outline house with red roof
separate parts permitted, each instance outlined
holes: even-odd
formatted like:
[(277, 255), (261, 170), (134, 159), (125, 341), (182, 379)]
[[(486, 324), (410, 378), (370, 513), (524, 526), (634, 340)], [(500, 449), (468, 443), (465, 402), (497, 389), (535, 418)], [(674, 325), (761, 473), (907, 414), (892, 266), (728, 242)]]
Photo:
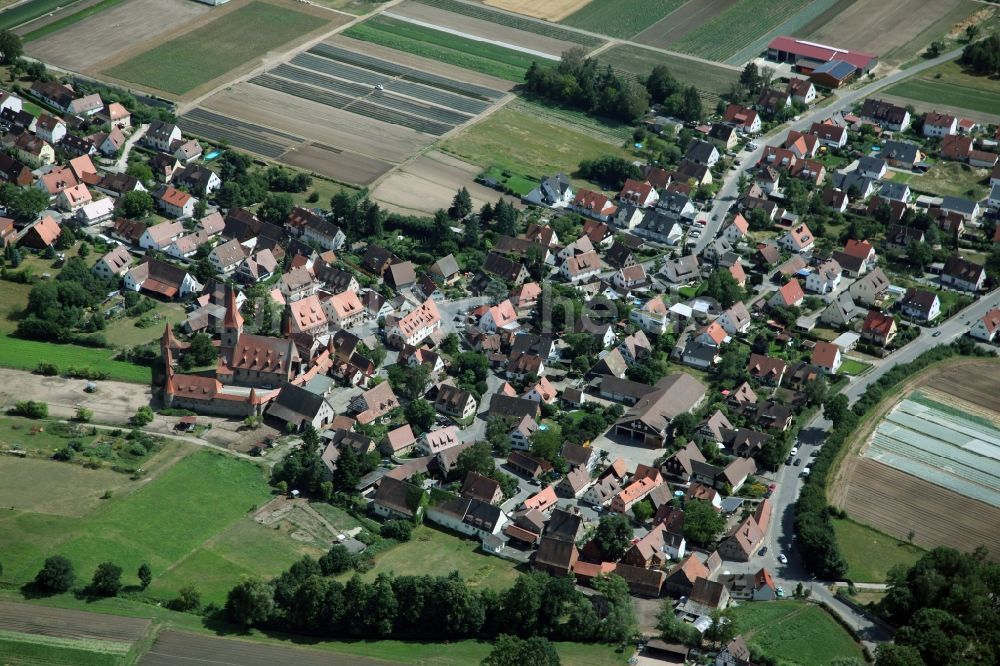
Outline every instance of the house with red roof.
[(967, 161), (973, 149), (973, 140), (971, 137), (959, 135), (952, 135), (943, 137), (940, 148), (940, 155), (942, 159), (958, 161)]
[(761, 120), (759, 114), (753, 110), (738, 104), (729, 104), (725, 111), (724, 117), (726, 122), (731, 124), (743, 133), (752, 134), (758, 133), (761, 128)]
[(585, 189), (579, 189), (570, 206), (571, 209), (585, 216), (605, 222), (611, 221), (617, 211), (617, 207), (608, 197), (601, 193)]
[(19, 241), (19, 245), (39, 249), (44, 249), (53, 245), (61, 234), (61, 226), (50, 216), (46, 215), (39, 220), (26, 231)]
[(897, 327), (894, 319), (890, 314), (870, 309), (862, 325), (862, 339), (881, 347), (885, 347), (893, 340), (897, 333)]
[(628, 179), (624, 184), (618, 196), (619, 201), (631, 203), (637, 206), (644, 208), (654, 205), (659, 199), (659, 195), (653, 185), (647, 181), (640, 181), (633, 179)]
[(770, 306), (787, 307), (795, 307), (801, 304), (805, 296), (801, 286), (797, 279), (792, 279), (774, 293), (774, 294), (768, 302)]
[(969, 332), (972, 337), (985, 342), (994, 342), (998, 330), (1000, 330), (1000, 309), (994, 308), (989, 311), (970, 328)]
[(935, 111), (926, 112), (922, 128), (922, 136), (938, 138), (955, 134), (957, 130), (957, 118), (949, 114), (942, 114)]
[(805, 134), (794, 130), (790, 130), (783, 145), (784, 148), (792, 151), (799, 158), (810, 158), (814, 157), (819, 146), (819, 137), (814, 133)]
[(842, 363), (842, 358), (839, 346), (823, 341), (818, 341), (815, 346), (811, 358), (811, 363), (832, 373), (836, 373)]

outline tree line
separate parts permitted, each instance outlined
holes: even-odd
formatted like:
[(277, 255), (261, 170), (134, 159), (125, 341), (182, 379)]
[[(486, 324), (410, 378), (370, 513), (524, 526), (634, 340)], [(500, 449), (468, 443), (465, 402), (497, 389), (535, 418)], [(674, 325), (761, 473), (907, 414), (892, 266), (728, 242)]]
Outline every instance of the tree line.
[(306, 556), (270, 582), (257, 579), (245, 579), (229, 592), (223, 612), (227, 620), (242, 625), (333, 638), (456, 640), (470, 638), (491, 638), (504, 634), (526, 638), (538, 637), (585, 642), (618, 642), (630, 638), (636, 626), (626, 582), (614, 575), (593, 582), (603, 603), (597, 604), (576, 589), (573, 576), (553, 577), (536, 571), (519, 577), (513, 586), (504, 592), (471, 589), (456, 572), (448, 576), (398, 576), (382, 573), (372, 582), (364, 582), (357, 574), (344, 583), (329, 577), (336, 572), (326, 555), (320, 561)]
[(959, 61), (973, 72), (980, 75), (1000, 75), (1000, 33), (994, 33), (982, 41), (969, 43), (964, 49)]

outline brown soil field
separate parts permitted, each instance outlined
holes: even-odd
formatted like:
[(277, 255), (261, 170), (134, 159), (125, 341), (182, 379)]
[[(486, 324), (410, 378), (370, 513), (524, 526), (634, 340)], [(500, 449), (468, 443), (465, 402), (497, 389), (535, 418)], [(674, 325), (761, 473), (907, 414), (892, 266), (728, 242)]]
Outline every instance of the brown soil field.
[(400, 163), (433, 142), (433, 137), (399, 126), (368, 119), (363, 116), (247, 83), (240, 83), (207, 98), (201, 105), (216, 112), (306, 138), (314, 142), (388, 162)]
[[(22, 25), (15, 29), (14, 32), (19, 35), (24, 35), (61, 19), (65, 16), (78, 12), (100, 2), (100, 0), (80, 0), (82, 1), (61, 6), (57, 9), (30, 22)], [(7, 6), (14, 2), (6, 2)]]
[(699, 27), (738, 2), (738, 0), (700, 0), (696, 2), (688, 2), (633, 37), (633, 41), (661, 48), (665, 48), (677, 41), (693, 30)]
[(456, 80), (486, 87), (501, 91), (509, 91), (513, 89), (515, 83), (430, 59), (417, 56), (371, 43), (353, 39), (340, 35), (336, 35), (324, 41), (330, 44), (417, 69), (433, 74), (452, 78)]
[(536, 18), (552, 21), (559, 21), (588, 4), (592, 0), (546, 0), (542, 2), (535, 0), (483, 0), (483, 4)]
[(185, 666), (195, 662), (212, 666), (270, 666), (274, 664), (293, 664), (300, 666), (394, 666), (393, 662), (325, 651), (313, 650), (289, 646), (281, 646), (236, 639), (223, 638), (166, 630), (160, 632), (150, 651), (139, 661), (140, 666)]
[[(808, 36), (810, 40), (832, 45), (840, 48), (874, 52), (883, 55), (914, 40), (943, 16), (961, 4), (966, 4), (966, 0), (881, 0), (877, 3), (858, 2), (847, 8), (834, 19)], [(886, 26), (893, 26), (893, 30), (886, 30)]]
[(429, 152), (402, 166), (380, 182), (373, 192), (373, 198), (388, 209), (404, 214), (432, 214), (440, 208), (447, 209), (459, 188), (466, 187), (472, 196), (474, 208), (478, 209), (486, 202), (494, 203), (501, 197), (521, 208), (521, 203), (515, 199), (473, 181), (482, 168), (450, 155), (435, 150)]
[(152, 620), (108, 615), (21, 603), (0, 601), (0, 628), (17, 632), (65, 638), (86, 638), (124, 642), (134, 642), (146, 637)]
[[(520, 30), (495, 23), (465, 16), (420, 3), (408, 1), (391, 7), (386, 11), (390, 14), (402, 16), (476, 36), (504, 42), (521, 47), (557, 56), (575, 45), (571, 43)], [(547, 8), (550, 3), (545, 3)]]
[(281, 161), (293, 166), (321, 174), (341, 182), (367, 186), (392, 169), (393, 165), (376, 159), (350, 152), (334, 153), (327, 149), (311, 145), (307, 145), (293, 149), (282, 156)]
[(151, 41), (180, 34), (203, 22), (196, 19), (210, 10), (210, 6), (188, 0), (130, 0), (70, 26), (56, 33), (26, 44), (26, 53), (57, 66), (79, 72), (104, 69), (98, 64), (115, 58), (121, 53), (137, 46), (146, 47)]
[(881, 403), (866, 419), (833, 476), (827, 492), (830, 503), (846, 510), (851, 518), (905, 541), (910, 531), (914, 532), (914, 543), (927, 549), (942, 545), (970, 551), (985, 543), (995, 560), (1000, 560), (1000, 509), (915, 477), (861, 455), (867, 446), (875, 427), (902, 398), (919, 389), (934, 399), (995, 420), (1000, 412), (1000, 366), (996, 360), (965, 359), (939, 364), (914, 377), (895, 389), (892, 396)]

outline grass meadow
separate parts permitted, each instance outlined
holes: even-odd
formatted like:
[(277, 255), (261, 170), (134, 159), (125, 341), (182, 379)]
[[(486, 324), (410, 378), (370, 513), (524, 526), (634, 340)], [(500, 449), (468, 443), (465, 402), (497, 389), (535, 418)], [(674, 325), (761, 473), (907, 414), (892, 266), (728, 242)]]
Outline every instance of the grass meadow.
[[(433, 527), (419, 526), (414, 531), (410, 541), (396, 546), (376, 556), (374, 568), (362, 575), (363, 580), (374, 580), (379, 573), (393, 573), (397, 575), (428, 575), (445, 576), (455, 571), (472, 587), (504, 590), (511, 587), (520, 574), (515, 563), (508, 560), (485, 555), (479, 551), (479, 541), (460, 537)], [(346, 581), (352, 574), (346, 574), (341, 577)]]
[(110, 380), (147, 384), (152, 382), (152, 368), (114, 360), (117, 350), (105, 348), (93, 348), (74, 345), (55, 344), (17, 338), (5, 334), (0, 337), (0, 366), (32, 372), (40, 362), (54, 363), (62, 373), (72, 366), (79, 368), (87, 367), (108, 372)]
[(71, 6), (75, 3), (71, 0), (30, 0), (13, 8), (3, 11), (0, 15), (0, 30), (7, 30), (50, 13), (60, 7)]
[(536, 58), (528, 54), (480, 41), (466, 38), (399, 20), (380, 16), (349, 28), (342, 34), (352, 38), (384, 46), (514, 82), (523, 82), (525, 72)]
[(893, 95), (931, 104), (940, 104), (1000, 116), (1000, 79), (966, 73), (957, 62), (949, 62), (925, 71), (914, 77), (905, 80), (885, 90), (886, 94)]
[(785, 600), (781, 601), (745, 603), (733, 610), (738, 631), (749, 643), (757, 645), (769, 656), (783, 662), (818, 666), (831, 663), (837, 657), (852, 658), (863, 660), (862, 648), (847, 631), (819, 606), (804, 601)]
[(720, 95), (728, 91), (733, 83), (738, 80), (739, 71), (730, 68), (697, 61), (629, 44), (618, 44), (598, 55), (599, 62), (610, 64), (617, 70), (630, 74), (640, 81), (644, 81), (656, 65), (664, 65), (668, 67), (675, 78), (684, 85), (696, 87), (703, 97), (713, 108)]
[(72, 664), (76, 666), (125, 666), (136, 662), (130, 653), (133, 645), (124, 642), (79, 638), (75, 639), (0, 630), (0, 664), (24, 665)]
[[(125, 585), (137, 584), (135, 573), (142, 562), (149, 563), (155, 576), (149, 593), (170, 598), (182, 585), (193, 584), (217, 602), (223, 592), (240, 580), (240, 574), (274, 576), (300, 556), (298, 548), (275, 540), (267, 530), (246, 518), (246, 514), (269, 499), (271, 493), (259, 466), (217, 452), (197, 451), (168, 466), (154, 467), (148, 478), (121, 488), (110, 497), (93, 503), (93, 496), (106, 480), (105, 475), (92, 483), (86, 475), (95, 471), (51, 461), (12, 460), (10, 472), (34, 484), (34, 493), (40, 504), (23, 509), (4, 509), (0, 516), (0, 533), (5, 534), (3, 582), (17, 585), (32, 579), (45, 557), (62, 553), (73, 562), (80, 582), (88, 580), (98, 563), (110, 560), (123, 567)], [(79, 497), (82, 503), (92, 505), (81, 513), (47, 501), (48, 493)], [(68, 468), (76, 479), (70, 487), (60, 475)], [(118, 474), (124, 484), (129, 478)]]
[(311, 15), (256, 0), (200, 27), (142, 53), (130, 60), (105, 70), (105, 74), (122, 80), (175, 94), (182, 95), (237, 68), (271, 50), (325, 25), (326, 21)]
[(577, 170), (581, 161), (609, 154), (626, 158), (630, 157), (628, 152), (605, 141), (569, 128), (562, 122), (543, 118), (515, 108), (503, 107), (445, 142), (442, 149), (486, 169), (493, 167), (516, 174), (526, 179), (538, 179), (559, 172), (570, 174)]
[(593, 0), (565, 18), (560, 23), (592, 32), (619, 38), (629, 38), (644, 30), (684, 4), (689, 0)]
[(884, 582), (890, 569), (898, 564), (909, 568), (925, 553), (922, 549), (851, 520), (834, 519), (833, 523), (838, 545), (848, 564), (847, 578), (855, 582)]

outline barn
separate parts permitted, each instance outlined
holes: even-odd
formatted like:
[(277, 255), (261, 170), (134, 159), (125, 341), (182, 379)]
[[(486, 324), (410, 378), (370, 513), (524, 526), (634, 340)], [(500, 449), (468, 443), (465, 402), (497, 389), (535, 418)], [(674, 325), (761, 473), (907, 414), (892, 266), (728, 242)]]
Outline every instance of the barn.
[(851, 65), (863, 74), (870, 72), (878, 63), (878, 58), (876, 54), (857, 51), (851, 51), (785, 36), (777, 36), (768, 44), (766, 55), (769, 59), (785, 63), (793, 63), (797, 70), (807, 74), (831, 61), (842, 61)]

